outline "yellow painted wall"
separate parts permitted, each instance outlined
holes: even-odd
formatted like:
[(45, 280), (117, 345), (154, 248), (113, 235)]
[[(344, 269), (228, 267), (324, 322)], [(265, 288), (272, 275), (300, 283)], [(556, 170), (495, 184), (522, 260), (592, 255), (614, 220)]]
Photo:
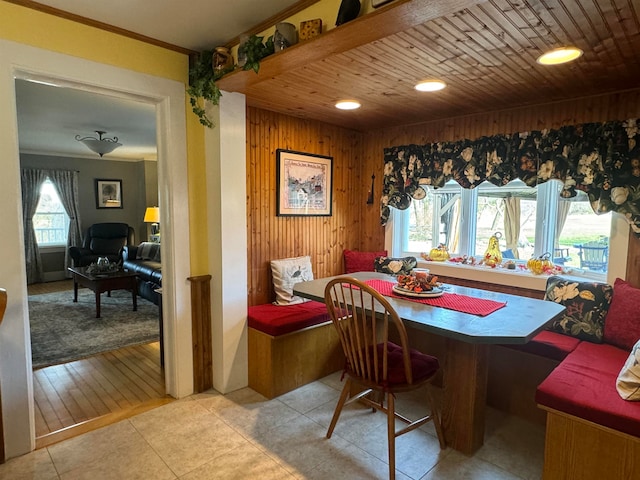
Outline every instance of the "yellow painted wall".
[[(0, 0), (0, 38), (93, 61), (184, 83), (186, 88), (188, 80), (188, 56), (140, 41), (6, 2)], [(191, 274), (196, 275), (208, 273), (207, 242), (207, 224), (201, 220), (207, 218), (204, 152), (204, 135), (203, 128), (193, 114), (187, 100), (185, 104), (187, 127), (187, 147), (189, 186), (191, 250)]]
[[(316, 3), (297, 13), (287, 18), (285, 21), (294, 25), (298, 31), (302, 21), (313, 20), (318, 18), (322, 20), (322, 32), (325, 33), (331, 29), (335, 28), (335, 24), (340, 5), (342, 0), (321, 0)], [(375, 11), (368, 0), (361, 0), (361, 6), (359, 17)], [(274, 34), (275, 30), (275, 25), (257, 34), (266, 38)], [(230, 50), (237, 60), (237, 50), (238, 46), (236, 45)]]

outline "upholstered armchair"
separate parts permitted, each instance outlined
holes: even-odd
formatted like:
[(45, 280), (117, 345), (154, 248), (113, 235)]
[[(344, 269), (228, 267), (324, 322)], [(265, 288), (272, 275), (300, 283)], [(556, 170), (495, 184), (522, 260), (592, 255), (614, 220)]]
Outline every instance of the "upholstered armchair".
[(125, 223), (97, 223), (90, 226), (85, 233), (82, 246), (81, 247), (75, 246), (70, 247), (69, 253), (72, 258), (75, 267), (87, 266), (96, 261), (100, 257), (107, 257), (110, 262), (119, 262), (121, 259), (121, 250), (126, 245), (131, 245), (135, 244), (135, 238), (134, 229)]

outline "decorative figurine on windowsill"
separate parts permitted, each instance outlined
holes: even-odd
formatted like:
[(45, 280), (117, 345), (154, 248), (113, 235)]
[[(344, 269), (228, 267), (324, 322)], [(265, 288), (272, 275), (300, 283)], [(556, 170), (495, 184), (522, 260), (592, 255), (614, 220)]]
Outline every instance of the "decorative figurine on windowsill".
[(429, 261), (437, 261), (441, 262), (449, 260), (450, 256), (446, 245), (441, 243), (437, 248), (431, 249), (428, 255), (424, 253), (420, 254), (422, 258)]
[(485, 265), (494, 268), (502, 262), (502, 255), (499, 244), (499, 240), (502, 236), (501, 232), (496, 232), (489, 240), (489, 244), (482, 261)]
[(527, 261), (527, 267), (533, 274), (539, 275), (553, 269), (554, 267), (553, 263), (550, 258), (550, 253), (547, 252), (542, 255), (538, 257), (533, 257)]

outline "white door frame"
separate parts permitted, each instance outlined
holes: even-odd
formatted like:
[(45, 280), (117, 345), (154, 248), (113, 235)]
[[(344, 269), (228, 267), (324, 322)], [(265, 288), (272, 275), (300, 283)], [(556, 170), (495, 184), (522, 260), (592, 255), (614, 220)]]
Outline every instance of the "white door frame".
[(2, 170), (0, 177), (0, 201), (3, 206), (2, 221), (4, 234), (0, 236), (0, 286), (8, 290), (8, 306), (0, 333), (0, 378), (4, 422), (6, 457), (11, 458), (35, 449), (34, 405), (24, 248), (20, 183), (20, 169), (15, 88), (15, 78), (37, 77), (55, 83), (104, 94), (147, 102), (156, 105), (159, 196), (163, 229), (163, 300), (165, 348), (165, 376), (167, 393), (177, 398), (193, 393), (190, 292), (188, 278), (190, 274), (189, 210), (187, 166), (185, 85), (179, 82), (132, 71), (0, 39), (0, 163)]

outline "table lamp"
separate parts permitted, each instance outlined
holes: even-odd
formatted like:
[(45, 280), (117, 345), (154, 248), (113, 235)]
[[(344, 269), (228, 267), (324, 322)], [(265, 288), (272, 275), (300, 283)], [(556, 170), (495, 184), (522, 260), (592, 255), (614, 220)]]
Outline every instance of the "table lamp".
[(151, 235), (159, 235), (159, 223), (160, 219), (159, 212), (159, 207), (147, 207), (145, 213), (143, 222), (147, 223), (151, 223)]

